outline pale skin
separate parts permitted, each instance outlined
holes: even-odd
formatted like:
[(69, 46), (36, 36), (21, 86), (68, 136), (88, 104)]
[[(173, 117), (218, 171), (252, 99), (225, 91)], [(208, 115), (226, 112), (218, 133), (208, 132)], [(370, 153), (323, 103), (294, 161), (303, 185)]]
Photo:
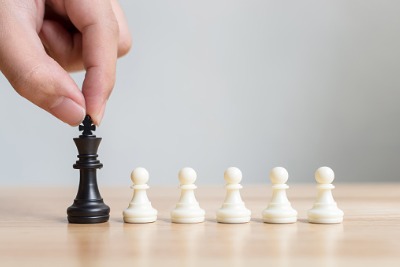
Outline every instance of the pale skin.
[[(81, 122), (86, 114), (90, 115), (95, 124), (99, 125), (103, 117), (107, 101), (113, 88), (115, 81), (116, 62), (117, 58), (126, 54), (131, 49), (131, 39), (126, 20), (117, 0), (0, 0), (0, 69), (13, 87), (19, 94), (64, 122), (75, 127)], [(81, 91), (68, 72), (86, 70), (86, 74)]]

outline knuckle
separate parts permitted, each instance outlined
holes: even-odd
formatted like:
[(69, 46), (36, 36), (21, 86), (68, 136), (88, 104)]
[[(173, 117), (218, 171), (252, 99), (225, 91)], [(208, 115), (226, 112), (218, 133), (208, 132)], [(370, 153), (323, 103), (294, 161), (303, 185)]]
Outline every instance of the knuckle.
[(121, 36), (119, 40), (118, 49), (118, 57), (120, 57), (125, 55), (131, 50), (132, 46), (132, 40), (130, 36)]

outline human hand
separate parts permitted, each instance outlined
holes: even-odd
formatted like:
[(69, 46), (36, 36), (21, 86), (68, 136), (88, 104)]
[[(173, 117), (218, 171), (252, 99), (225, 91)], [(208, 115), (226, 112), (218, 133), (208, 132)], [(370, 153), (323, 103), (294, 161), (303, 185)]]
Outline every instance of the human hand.
[[(125, 18), (117, 0), (0, 0), (0, 69), (17, 92), (22, 96), (66, 123), (77, 126), (84, 118), (85, 114), (89, 114), (97, 126), (101, 122), (106, 104), (115, 82), (116, 59), (127, 53), (131, 46), (131, 39)], [(83, 83), (81, 92), (67, 71), (76, 71), (86, 69), (86, 75)]]

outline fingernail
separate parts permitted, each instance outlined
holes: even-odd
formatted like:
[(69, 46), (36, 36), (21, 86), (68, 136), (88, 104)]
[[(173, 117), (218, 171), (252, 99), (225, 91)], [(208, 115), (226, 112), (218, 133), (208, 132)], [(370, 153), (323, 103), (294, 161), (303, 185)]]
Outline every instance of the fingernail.
[(95, 120), (95, 125), (100, 126), (102, 120), (104, 115), (106, 104), (106, 102), (104, 102), (100, 110), (101, 111), (97, 113)]
[(84, 108), (75, 102), (71, 99), (66, 97), (61, 97), (50, 109), (50, 111), (53, 115), (61, 120), (66, 123), (72, 126), (76, 126), (80, 124), (83, 120), (86, 114), (86, 112)]

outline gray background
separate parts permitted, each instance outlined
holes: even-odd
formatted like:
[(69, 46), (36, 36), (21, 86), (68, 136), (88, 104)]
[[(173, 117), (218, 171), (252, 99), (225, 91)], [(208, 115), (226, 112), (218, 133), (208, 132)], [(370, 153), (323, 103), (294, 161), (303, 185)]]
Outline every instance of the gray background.
[[(274, 165), (288, 168), (291, 183), (312, 182), (315, 169), (323, 165), (331, 166), (336, 172), (336, 182), (398, 181), (400, 137), (399, 117), (400, 113), (400, 28), (400, 1), (316, 1), (163, 1), (126, 1), (120, 1), (127, 15), (134, 41), (134, 47), (130, 54), (119, 61), (117, 82), (103, 122), (97, 132), (103, 139), (99, 152), (104, 168), (98, 172), (101, 185), (130, 185), (130, 171), (137, 166), (147, 167), (151, 176), (150, 184), (177, 184), (177, 173), (180, 168), (191, 165), (198, 173), (198, 184), (223, 184), (223, 171), (231, 165), (242, 169), (244, 176), (242, 183), (268, 183), (268, 172)], [(0, 99), (0, 183), (4, 185), (77, 185), (79, 173), (72, 168), (77, 152), (72, 139), (78, 135), (78, 130), (60, 122), (15, 93), (3, 75), (0, 79), (1, 94)], [(73, 75), (78, 84), (82, 83), (83, 73)]]

